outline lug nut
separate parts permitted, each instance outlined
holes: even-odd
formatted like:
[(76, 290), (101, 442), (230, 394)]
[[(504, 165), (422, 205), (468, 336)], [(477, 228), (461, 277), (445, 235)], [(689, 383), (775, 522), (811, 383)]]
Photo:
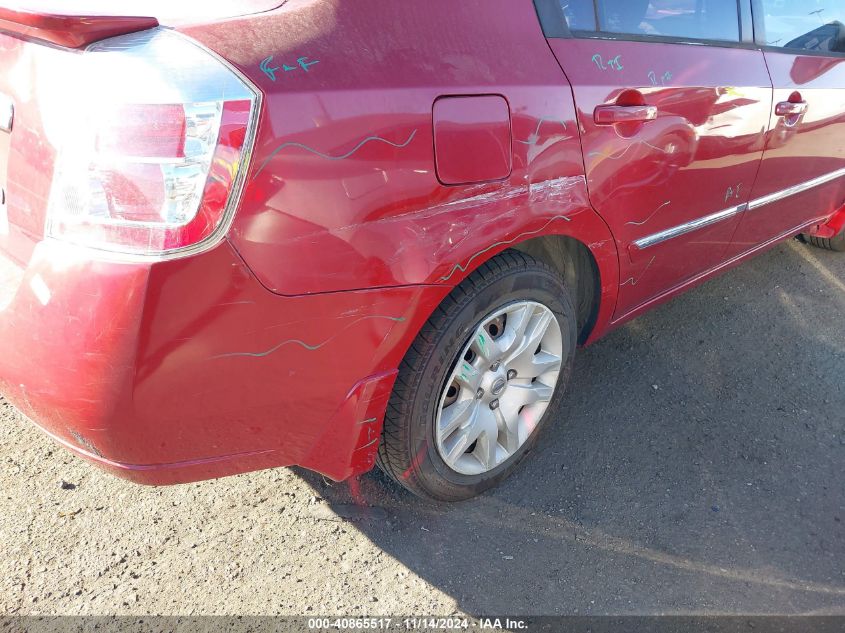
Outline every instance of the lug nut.
[(507, 380), (511, 380), (517, 376), (517, 371), (513, 369), (509, 369), (507, 373)]
[(476, 398), (480, 400), (483, 396), (484, 394), (484, 390), (481, 388), (479, 388), (476, 393)]
[(491, 401), (489, 406), (491, 410), (495, 410), (499, 408), (499, 401), (500, 400), (496, 399), (492, 401)]
[(498, 370), (500, 366), (500, 362), (498, 360), (491, 365), (490, 370), (494, 372)]

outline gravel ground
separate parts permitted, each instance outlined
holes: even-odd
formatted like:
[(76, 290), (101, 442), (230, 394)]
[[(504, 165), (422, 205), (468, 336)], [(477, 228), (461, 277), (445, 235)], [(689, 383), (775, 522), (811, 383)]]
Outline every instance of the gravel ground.
[(475, 501), (453, 506), (424, 505), (373, 472), (354, 483), (334, 484), (307, 472), (283, 469), (171, 488), (144, 488), (108, 476), (57, 447), (0, 399), (2, 467), (0, 614), (466, 614), (845, 613), (845, 488), (842, 477), (845, 447), (845, 255), (826, 253), (793, 241), (629, 324), (580, 354), (566, 410), (522, 469), (499, 489)]

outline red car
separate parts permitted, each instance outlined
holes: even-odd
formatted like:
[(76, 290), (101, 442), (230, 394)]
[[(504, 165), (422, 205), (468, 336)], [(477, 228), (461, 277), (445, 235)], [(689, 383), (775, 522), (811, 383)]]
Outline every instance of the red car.
[(296, 464), (341, 481), (379, 465), (397, 482), (423, 497), (453, 501), (479, 494), (512, 472), (556, 415), (571, 373), (576, 346), (590, 344), (613, 328), (775, 244), (794, 237), (835, 250), (845, 250), (845, 0), (287, 0), (154, 2), (89, 0), (68, 13), (66, 3), (43, 0), (24, 9), (0, 8), (0, 392), (59, 443), (118, 475), (146, 484), (171, 484)]

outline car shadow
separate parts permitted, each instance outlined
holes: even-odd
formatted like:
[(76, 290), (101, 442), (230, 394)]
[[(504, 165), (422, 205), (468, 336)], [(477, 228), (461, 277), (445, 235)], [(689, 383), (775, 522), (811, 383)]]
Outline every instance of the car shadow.
[(845, 258), (790, 242), (636, 320), (579, 353), (566, 405), (523, 466), (503, 485), (477, 499), (454, 505), (428, 503), (411, 496), (377, 471), (348, 482), (332, 483), (313, 473), (299, 472), (329, 509), (324, 518), (349, 521), (380, 548), (457, 601), (459, 608), (471, 614), (770, 613), (845, 613), (843, 450), (845, 446), (845, 335), (841, 326), (845, 307)]

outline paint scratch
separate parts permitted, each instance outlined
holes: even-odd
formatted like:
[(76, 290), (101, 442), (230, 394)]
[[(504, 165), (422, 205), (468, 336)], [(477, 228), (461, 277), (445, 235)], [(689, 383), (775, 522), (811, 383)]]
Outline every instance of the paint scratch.
[(671, 201), (667, 201), (661, 205), (654, 211), (645, 219), (641, 221), (632, 221), (626, 222), (626, 225), (641, 226), (647, 223), (656, 216), (658, 212), (666, 206), (671, 204)]
[[(92, 442), (87, 438), (83, 436), (77, 431), (73, 429), (69, 429), (70, 434), (79, 445), (87, 449), (92, 453), (102, 458), (102, 454)], [(100, 429), (90, 429), (93, 430), (102, 430)]]
[(529, 187), (529, 204), (536, 204), (548, 201), (565, 191), (572, 188), (573, 184), (573, 179), (564, 177), (559, 179), (549, 180), (538, 183), (531, 183)]
[(298, 142), (288, 142), (284, 143), (275, 149), (265, 160), (255, 174), (256, 178), (263, 171), (271, 160), (281, 152), (286, 149), (292, 147), (302, 149), (327, 160), (338, 161), (346, 159), (357, 153), (360, 149), (369, 143), (374, 142), (380, 142), (399, 149), (405, 148), (412, 142), (416, 135), (418, 130), (412, 131), (407, 140), (402, 143), (396, 143), (378, 136), (369, 136), (358, 143), (353, 149), (346, 153), (338, 156), (330, 155)]
[(309, 351), (315, 351), (323, 347), (336, 338), (343, 332), (349, 328), (363, 321), (373, 319), (383, 319), (395, 322), (404, 322), (406, 317), (395, 317), (379, 315), (370, 315), (352, 321), (327, 339), (317, 344), (310, 344), (300, 339), (288, 339), (263, 352), (235, 352), (211, 356), (211, 360), (236, 357), (244, 357), (261, 358), (269, 356), (286, 346), (292, 344), (298, 345)]
[[(512, 186), (505, 185), (494, 191), (438, 204), (430, 207), (398, 214), (378, 220), (379, 223), (388, 223), (414, 221), (421, 221), (445, 213), (454, 213), (496, 203), (504, 202), (529, 194), (530, 188), (525, 185)], [(362, 225), (362, 223), (357, 223), (334, 228), (334, 232), (353, 230)], [(480, 190), (489, 189), (489, 185), (479, 185), (468, 189), (472, 190)]]
[(671, 150), (658, 147), (643, 140), (639, 140), (629, 145), (623, 150), (617, 154), (610, 154), (600, 151), (594, 151), (589, 153), (589, 156), (599, 156), (599, 157), (611, 160), (619, 160), (633, 148), (641, 144), (660, 152), (667, 154), (673, 153)]
[[(541, 117), (538, 121), (535, 131), (530, 135), (527, 140), (517, 140), (517, 142), (525, 145), (534, 146), (538, 144), (540, 136), (540, 129), (543, 124), (549, 122), (559, 123), (565, 131), (568, 131), (567, 124), (563, 121), (555, 118), (545, 117)], [(563, 140), (571, 139), (571, 136), (566, 136)]]

